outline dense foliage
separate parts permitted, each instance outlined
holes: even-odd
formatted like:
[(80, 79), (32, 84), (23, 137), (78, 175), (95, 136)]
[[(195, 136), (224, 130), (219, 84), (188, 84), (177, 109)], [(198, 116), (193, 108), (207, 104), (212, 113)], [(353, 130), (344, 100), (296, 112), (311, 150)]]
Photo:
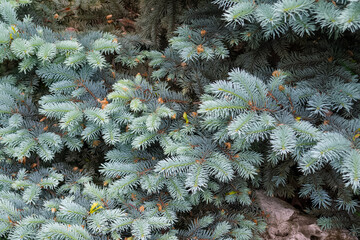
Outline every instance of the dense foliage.
[(136, 1), (70, 0), (58, 1), (0, 0), (0, 167), (0, 236), (9, 239), (225, 239), (260, 239), (266, 228), (266, 214), (258, 210), (255, 191), (261, 189), (269, 195), (292, 201), (303, 210), (317, 217), (321, 228), (348, 228), (355, 236), (360, 234), (360, 114), (359, 53), (360, 2), (343, 0), (277, 0), (158, 1)]

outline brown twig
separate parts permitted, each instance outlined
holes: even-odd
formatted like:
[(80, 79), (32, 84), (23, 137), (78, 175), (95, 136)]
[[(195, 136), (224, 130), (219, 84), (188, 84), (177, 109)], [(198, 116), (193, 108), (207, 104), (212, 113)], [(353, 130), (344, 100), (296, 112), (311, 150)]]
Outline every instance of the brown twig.
[(84, 87), (87, 92), (95, 99), (96, 102), (98, 99), (85, 85), (83, 82), (85, 81), (83, 80), (79, 80), (78, 83), (79, 86)]

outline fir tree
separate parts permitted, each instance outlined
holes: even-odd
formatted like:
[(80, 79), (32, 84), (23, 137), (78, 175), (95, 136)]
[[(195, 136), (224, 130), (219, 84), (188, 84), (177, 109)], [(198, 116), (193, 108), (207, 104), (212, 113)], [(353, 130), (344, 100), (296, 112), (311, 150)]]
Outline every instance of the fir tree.
[[(43, 27), (35, 14), (34, 21), (27, 13), (36, 14), (37, 2), (2, 0), (0, 4), (0, 93), (0, 158), (0, 237), (11, 239), (121, 239), (129, 237), (137, 239), (260, 239), (266, 228), (265, 218), (256, 205), (255, 189), (264, 189), (268, 195), (289, 198), (298, 197), (307, 200), (306, 211), (318, 217), (318, 224), (325, 229), (337, 227), (350, 229), (354, 235), (359, 234), (360, 148), (359, 101), (360, 97), (358, 32), (360, 11), (358, 2), (293, 0), (267, 1), (234, 1), (230, 0), (200, 1), (188, 6), (187, 1), (141, 1), (132, 5), (116, 5), (130, 11), (139, 11), (138, 24), (145, 23), (139, 34), (99, 31), (57, 31), (59, 26)], [(69, 1), (72, 10), (81, 15), (91, 1)], [(104, 2), (102, 6), (104, 12), (114, 1)]]

